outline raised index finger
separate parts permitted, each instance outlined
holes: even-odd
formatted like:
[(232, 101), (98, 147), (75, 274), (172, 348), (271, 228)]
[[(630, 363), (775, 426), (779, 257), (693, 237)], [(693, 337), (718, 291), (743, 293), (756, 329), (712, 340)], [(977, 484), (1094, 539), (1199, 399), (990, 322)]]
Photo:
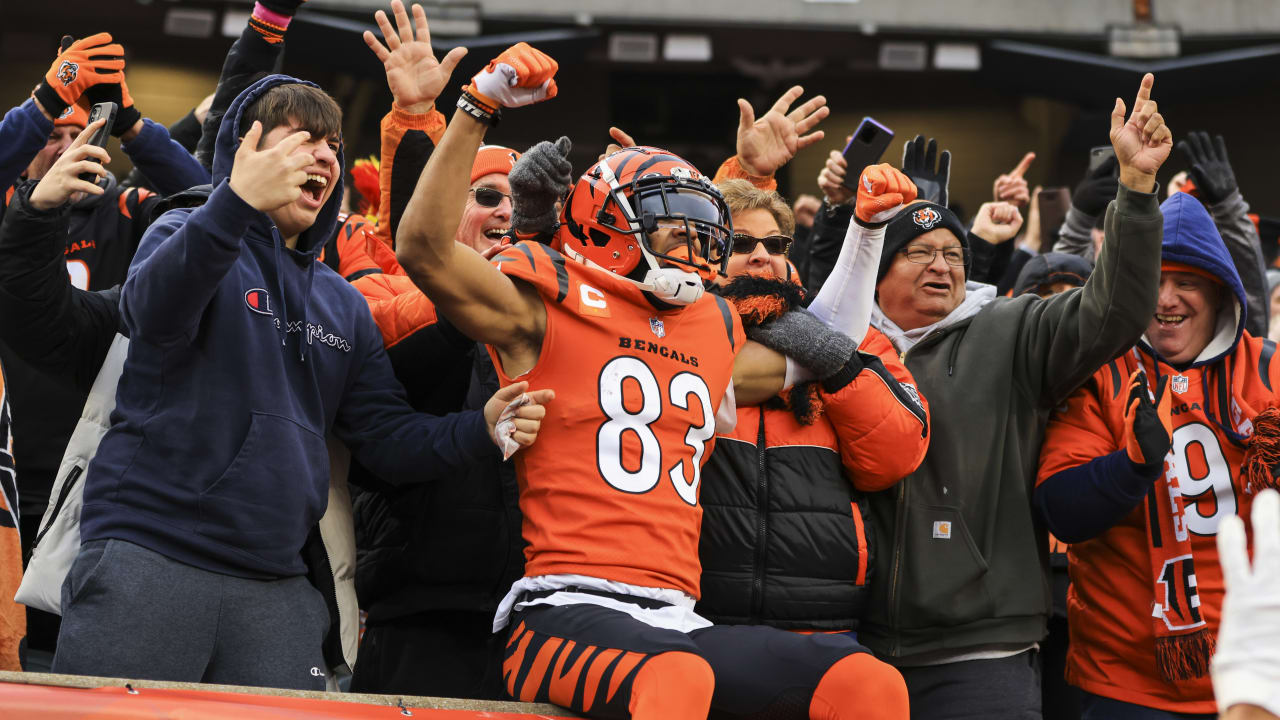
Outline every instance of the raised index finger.
[(1027, 152), (1019, 163), (1010, 174), (1015, 177), (1022, 177), (1036, 157), (1035, 152)]
[(1135, 103), (1132, 112), (1138, 113), (1150, 98), (1151, 91), (1154, 81), (1154, 76), (1150, 73), (1146, 73), (1143, 77), (1135, 99)]

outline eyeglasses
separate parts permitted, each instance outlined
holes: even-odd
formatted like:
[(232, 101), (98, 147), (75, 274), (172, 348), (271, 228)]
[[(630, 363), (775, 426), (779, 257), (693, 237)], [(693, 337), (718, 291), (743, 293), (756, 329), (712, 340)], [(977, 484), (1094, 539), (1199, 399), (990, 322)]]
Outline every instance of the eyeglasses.
[(753, 252), (757, 244), (762, 243), (769, 254), (776, 255), (782, 255), (786, 254), (793, 239), (783, 235), (773, 235), (759, 238), (743, 233), (735, 233), (732, 242), (732, 252), (736, 254)]
[(951, 266), (964, 266), (968, 258), (968, 250), (961, 247), (952, 247), (937, 249), (923, 245), (911, 245), (901, 252), (909, 262), (925, 265), (931, 264), (939, 252), (941, 253), (945, 263)]
[(494, 208), (499, 206), (504, 198), (510, 199), (511, 195), (504, 193), (492, 188), (484, 187), (471, 188), (469, 191), (475, 194), (475, 200), (477, 205), (488, 208)]

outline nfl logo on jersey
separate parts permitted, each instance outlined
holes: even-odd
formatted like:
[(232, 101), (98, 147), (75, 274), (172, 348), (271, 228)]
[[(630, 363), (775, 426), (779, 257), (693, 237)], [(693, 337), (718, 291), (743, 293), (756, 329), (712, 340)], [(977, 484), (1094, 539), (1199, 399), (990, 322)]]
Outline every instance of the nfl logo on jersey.
[(665, 329), (663, 321), (652, 316), (649, 321), (651, 331), (659, 338), (665, 337)]
[(1171, 388), (1174, 393), (1181, 394), (1187, 392), (1189, 385), (1189, 379), (1187, 376), (1178, 374), (1173, 376), (1171, 382)]

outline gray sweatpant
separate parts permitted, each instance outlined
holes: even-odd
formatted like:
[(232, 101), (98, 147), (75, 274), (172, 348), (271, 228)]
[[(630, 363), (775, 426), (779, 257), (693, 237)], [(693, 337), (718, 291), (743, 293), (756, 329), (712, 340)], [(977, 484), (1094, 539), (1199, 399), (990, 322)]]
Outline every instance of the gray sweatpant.
[(330, 620), (324, 597), (303, 577), (268, 580), (245, 579), (195, 568), (121, 539), (84, 542), (62, 587), (63, 618), (52, 670), (56, 673), (317, 690), (325, 689), (325, 667), (321, 645)]

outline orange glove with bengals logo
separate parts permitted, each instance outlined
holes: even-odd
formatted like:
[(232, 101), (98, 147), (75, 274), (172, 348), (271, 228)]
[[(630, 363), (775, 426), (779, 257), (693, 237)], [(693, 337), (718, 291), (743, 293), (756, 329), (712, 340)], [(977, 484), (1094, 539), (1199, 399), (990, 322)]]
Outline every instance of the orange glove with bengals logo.
[[(104, 32), (73, 42), (58, 54), (42, 82), (34, 92), (36, 100), (51, 117), (56, 118), (71, 105), (77, 102), (87, 89), (103, 82), (118, 83), (125, 64), (122, 46), (113, 42), (110, 34)], [(64, 36), (63, 45), (71, 38)]]
[(558, 69), (558, 64), (553, 58), (521, 41), (505, 50), (476, 75), (463, 90), (480, 102), (488, 106), (486, 110), (493, 112), (500, 108), (510, 108), (528, 105), (555, 97), (557, 93), (557, 87), (553, 78)]
[(915, 200), (917, 195), (917, 188), (907, 175), (885, 162), (864, 169), (859, 179), (856, 199), (855, 214), (859, 222), (865, 225), (881, 225), (893, 217), (901, 207)]
[(1171, 393), (1166, 392), (1169, 379), (1168, 375), (1160, 377), (1153, 404), (1150, 396), (1145, 372), (1140, 369), (1131, 374), (1127, 403), (1124, 416), (1126, 452), (1131, 462), (1137, 465), (1148, 466), (1163, 462), (1171, 447), (1172, 424), (1171, 417)]

